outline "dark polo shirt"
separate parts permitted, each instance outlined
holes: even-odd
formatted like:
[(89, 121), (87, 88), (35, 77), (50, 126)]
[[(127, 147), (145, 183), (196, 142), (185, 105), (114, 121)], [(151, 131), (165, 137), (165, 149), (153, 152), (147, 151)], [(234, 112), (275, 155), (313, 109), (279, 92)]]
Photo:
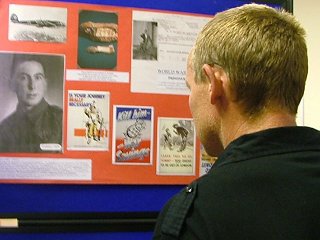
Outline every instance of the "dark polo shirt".
[(161, 239), (244, 240), (270, 240), (274, 239), (293, 240), (307, 240), (320, 239), (320, 134), (317, 130), (306, 127), (286, 127), (271, 129), (243, 136), (230, 143), (214, 165), (208, 174), (196, 180), (170, 200), (159, 215), (154, 234), (154, 239)]

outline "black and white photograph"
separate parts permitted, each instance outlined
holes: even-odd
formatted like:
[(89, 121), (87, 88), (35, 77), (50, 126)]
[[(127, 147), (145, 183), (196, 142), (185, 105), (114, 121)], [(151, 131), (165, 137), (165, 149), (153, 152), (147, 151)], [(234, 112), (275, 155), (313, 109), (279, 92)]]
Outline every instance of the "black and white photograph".
[(64, 55), (51, 55), (28, 53), (22, 53), (0, 52), (0, 101), (2, 105), (0, 112), (0, 152), (30, 152), (34, 153), (43, 152), (62, 152), (63, 112), (64, 70), (64, 63), (65, 59)]
[(66, 42), (67, 34), (67, 8), (50, 7), (34, 6), (25, 5), (9, 4), (9, 17), (8, 24), (9, 30), (8, 39), (12, 41), (23, 41), (46, 42), (53, 42), (62, 43)]
[(132, 45), (133, 53), (133, 59), (152, 60), (157, 60), (157, 26), (158, 26), (157, 22), (142, 21), (138, 21), (134, 20), (133, 23), (133, 47)]

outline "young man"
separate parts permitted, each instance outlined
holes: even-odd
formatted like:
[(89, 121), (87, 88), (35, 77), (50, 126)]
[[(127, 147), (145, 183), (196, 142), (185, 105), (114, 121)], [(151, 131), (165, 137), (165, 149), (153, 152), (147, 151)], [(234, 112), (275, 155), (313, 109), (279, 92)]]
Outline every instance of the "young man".
[(263, 5), (249, 4), (219, 13), (202, 29), (188, 59), (187, 74), (187, 84), (190, 89), (189, 103), (198, 135), (207, 153), (218, 158), (209, 173), (195, 181), (169, 201), (160, 213), (154, 234), (154, 239), (197, 239), (208, 240), (213, 239), (234, 240), (291, 239), (289, 240), (320, 239), (320, 134), (317, 130), (307, 127), (298, 127), (295, 120), (298, 106), (303, 95), (308, 67), (307, 50), (305, 40), (305, 32), (293, 16)]
[(62, 109), (56, 106), (52, 106), (48, 104), (44, 97), (47, 89), (47, 81), (43, 63), (41, 62), (44, 56), (18, 54), (14, 56), (11, 74), (10, 88), (17, 94), (18, 103), (16, 111), (1, 122), (0, 127), (0, 152), (34, 152), (61, 151), (62, 135)]

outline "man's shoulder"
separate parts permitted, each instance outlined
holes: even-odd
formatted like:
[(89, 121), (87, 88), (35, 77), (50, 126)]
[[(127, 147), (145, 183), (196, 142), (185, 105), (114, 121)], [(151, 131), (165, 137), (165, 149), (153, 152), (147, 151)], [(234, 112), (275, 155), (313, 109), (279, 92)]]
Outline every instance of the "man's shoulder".
[[(202, 219), (195, 216), (194, 215), (192, 221), (188, 222), (192, 225), (188, 225), (189, 231), (186, 227), (186, 219), (192, 215), (194, 211), (199, 211), (199, 201), (201, 205), (205, 200), (210, 201), (214, 199), (208, 199), (207, 192), (204, 192), (204, 188), (208, 187), (212, 181), (213, 176), (208, 174), (197, 179), (184, 188), (178, 193), (169, 200), (164, 207), (159, 215), (154, 233), (154, 239), (165, 239), (164, 236), (169, 236), (174, 237), (171, 239), (193, 239), (188, 235), (191, 228), (199, 235), (204, 237), (200, 239), (205, 239), (207, 232), (205, 228), (205, 225), (201, 226)], [(208, 206), (207, 204), (204, 204), (203, 207)], [(197, 207), (195, 207), (196, 201), (197, 203)], [(195, 225), (194, 222), (198, 222)]]
[(47, 111), (52, 114), (55, 115), (59, 116), (63, 114), (63, 112), (62, 108), (58, 107), (60, 106), (52, 105), (48, 105)]
[(12, 113), (1, 121), (0, 124), (0, 150), (1, 152), (3, 148), (3, 144), (8, 145), (8, 141), (14, 136), (15, 136), (20, 126), (23, 121), (18, 115), (15, 111), (14, 113)]
[(9, 116), (8, 116), (3, 119), (0, 123), (0, 128), (8, 127), (8, 126), (12, 125), (16, 122), (17, 118), (16, 116), (16, 112), (11, 113)]
[(176, 238), (180, 236), (183, 226), (184, 222), (196, 196), (197, 189), (197, 183), (193, 182), (183, 189), (177, 194), (168, 201), (165, 206), (162, 210), (158, 218), (157, 223), (154, 234), (153, 239), (162, 239), (163, 236), (172, 236)]

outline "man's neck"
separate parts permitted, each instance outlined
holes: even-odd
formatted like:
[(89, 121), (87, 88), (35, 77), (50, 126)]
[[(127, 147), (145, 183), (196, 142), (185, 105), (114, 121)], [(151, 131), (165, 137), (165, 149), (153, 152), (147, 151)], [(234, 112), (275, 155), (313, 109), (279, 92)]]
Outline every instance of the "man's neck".
[(18, 102), (18, 107), (19, 111), (24, 112), (29, 112), (35, 108), (39, 106), (43, 103), (44, 99), (42, 97), (42, 100), (38, 103), (35, 105), (30, 105), (19, 103)]
[(236, 114), (233, 112), (231, 116), (227, 116), (222, 120), (221, 135), (222, 141), (224, 148), (232, 141), (236, 139), (245, 134), (252, 133), (271, 128), (283, 127), (288, 126), (296, 126), (295, 115), (289, 114), (282, 111), (269, 111), (264, 113), (260, 116), (256, 118), (252, 119), (247, 117), (242, 117), (244, 116), (240, 114)]

